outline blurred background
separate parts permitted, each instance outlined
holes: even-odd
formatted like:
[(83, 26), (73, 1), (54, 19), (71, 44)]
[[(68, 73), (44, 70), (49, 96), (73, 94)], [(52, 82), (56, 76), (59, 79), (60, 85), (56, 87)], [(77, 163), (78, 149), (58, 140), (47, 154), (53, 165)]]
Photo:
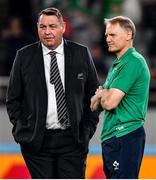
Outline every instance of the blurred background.
[[(105, 81), (108, 69), (112, 61), (115, 57), (107, 52), (107, 47), (104, 34), (104, 18), (109, 18), (118, 15), (124, 15), (130, 17), (134, 22), (136, 26), (137, 32), (136, 38), (134, 42), (134, 46), (147, 60), (151, 75), (149, 106), (145, 126), (147, 137), (145, 150), (145, 154), (141, 168), (140, 174), (139, 178), (156, 178), (156, 139), (155, 135), (156, 119), (156, 37), (156, 0), (32, 0), (34, 1), (28, 0), (23, 1), (19, 0), (0, 0), (0, 179), (6, 179), (31, 178), (26, 168), (23, 160), (20, 154), (19, 146), (14, 141), (12, 137), (11, 130), (12, 126), (9, 121), (6, 111), (5, 104), (5, 98), (10, 72), (15, 56), (17, 50), (26, 45), (34, 42), (38, 39), (36, 22), (38, 13), (43, 9), (52, 6), (59, 8), (61, 10), (67, 24), (67, 28), (64, 37), (71, 40), (76, 41), (85, 45), (90, 49), (98, 74), (101, 84)], [(92, 139), (90, 144), (89, 151), (86, 176), (90, 179), (95, 179), (106, 178), (102, 170), (103, 165), (102, 164), (100, 138), (100, 134), (102, 125), (102, 121), (100, 121), (95, 135)], [(103, 114), (99, 115), (101, 120)]]

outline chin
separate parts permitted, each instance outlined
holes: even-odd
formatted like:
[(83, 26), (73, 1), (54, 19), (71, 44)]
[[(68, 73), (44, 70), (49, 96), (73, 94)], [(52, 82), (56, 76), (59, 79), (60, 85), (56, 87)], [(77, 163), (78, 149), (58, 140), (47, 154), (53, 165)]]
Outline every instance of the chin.
[(108, 48), (108, 51), (111, 52), (116, 52), (118, 50), (113, 48)]
[(110, 52), (114, 52), (114, 50), (109, 48), (108, 51)]
[(45, 46), (50, 49), (51, 49), (55, 46), (53, 44), (45, 43)]

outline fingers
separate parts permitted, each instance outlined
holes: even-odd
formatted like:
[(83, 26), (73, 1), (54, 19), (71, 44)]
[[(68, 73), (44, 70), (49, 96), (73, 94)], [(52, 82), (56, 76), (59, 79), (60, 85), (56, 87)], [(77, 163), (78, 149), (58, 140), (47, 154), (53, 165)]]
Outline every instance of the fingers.
[(91, 105), (91, 111), (93, 112), (97, 110), (99, 105), (99, 102), (98, 101), (96, 102), (95, 103)]
[(105, 98), (103, 96), (100, 101), (101, 106), (104, 107)]
[(92, 111), (96, 111), (100, 102), (100, 100), (97, 95), (95, 95), (91, 98), (91, 102), (90, 107)]
[(99, 90), (103, 90), (104, 89), (103, 86), (99, 86)]
[(91, 99), (91, 104), (90, 105), (91, 111), (96, 111), (97, 110), (100, 103), (103, 91), (104, 90), (102, 86), (99, 86), (95, 93), (95, 94)]
[(102, 86), (99, 86), (95, 93), (96, 94), (98, 94), (99, 92), (99, 94), (104, 90)]

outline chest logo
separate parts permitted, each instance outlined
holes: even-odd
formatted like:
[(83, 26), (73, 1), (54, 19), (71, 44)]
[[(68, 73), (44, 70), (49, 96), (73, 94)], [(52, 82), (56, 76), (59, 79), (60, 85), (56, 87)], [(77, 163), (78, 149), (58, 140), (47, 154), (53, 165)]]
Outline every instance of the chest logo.
[(119, 163), (116, 161), (114, 161), (113, 166), (114, 166), (114, 170), (118, 170), (119, 168)]

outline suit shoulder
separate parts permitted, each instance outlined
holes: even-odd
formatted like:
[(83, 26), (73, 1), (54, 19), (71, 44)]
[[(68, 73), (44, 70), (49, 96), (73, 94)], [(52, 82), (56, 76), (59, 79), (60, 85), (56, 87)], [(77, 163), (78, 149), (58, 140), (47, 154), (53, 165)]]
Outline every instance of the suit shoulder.
[(40, 42), (38, 41), (36, 42), (35, 42), (31, 44), (29, 44), (25, 46), (18, 50), (20, 52), (28, 52), (33, 51), (37, 48), (38, 48), (39, 45), (40, 47)]
[(72, 48), (84, 49), (88, 49), (87, 46), (83, 45), (80, 43), (74, 42), (69, 40), (65, 40), (65, 43), (68, 45)]

